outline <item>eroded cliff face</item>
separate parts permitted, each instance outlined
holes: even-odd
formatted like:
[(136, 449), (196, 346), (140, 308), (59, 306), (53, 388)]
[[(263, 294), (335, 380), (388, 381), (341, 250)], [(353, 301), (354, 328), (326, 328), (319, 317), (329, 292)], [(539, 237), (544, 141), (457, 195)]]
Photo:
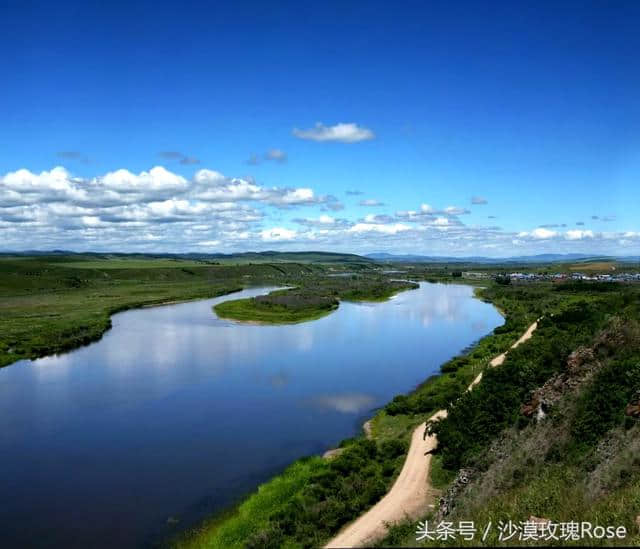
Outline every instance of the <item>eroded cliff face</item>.
[[(533, 391), (530, 397), (521, 407), (521, 413), (525, 416), (539, 421), (545, 417), (549, 412), (564, 396), (577, 391), (586, 383), (601, 369), (607, 358), (614, 356), (620, 349), (632, 349), (638, 347), (640, 337), (634, 324), (630, 324), (624, 320), (616, 317), (611, 320), (610, 326), (599, 334), (591, 346), (583, 346), (578, 348), (570, 354), (566, 362), (565, 370), (549, 379), (545, 384)], [(640, 417), (640, 403), (637, 397), (634, 401), (639, 410), (636, 416)], [(631, 406), (628, 415), (632, 415), (635, 408)]]

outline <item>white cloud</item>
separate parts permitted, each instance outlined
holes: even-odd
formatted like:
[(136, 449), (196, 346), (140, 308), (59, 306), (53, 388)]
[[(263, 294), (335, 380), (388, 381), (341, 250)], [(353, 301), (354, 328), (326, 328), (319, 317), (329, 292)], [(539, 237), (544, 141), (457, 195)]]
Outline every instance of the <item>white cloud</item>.
[(294, 230), (290, 230), (285, 228), (279, 227), (274, 227), (274, 228), (262, 230), (260, 234), (261, 239), (265, 241), (289, 241), (295, 239), (298, 233)]
[(319, 122), (312, 128), (303, 130), (295, 128), (292, 133), (298, 138), (320, 142), (333, 141), (333, 142), (352, 143), (374, 139), (376, 135), (369, 128), (361, 127), (354, 123), (339, 123), (333, 126), (326, 126)]
[(56, 167), (49, 171), (42, 171), (39, 175), (22, 168), (14, 172), (10, 172), (0, 178), (0, 206), (11, 206), (58, 201), (72, 200), (85, 196), (85, 192), (72, 181), (69, 173), (62, 167)]
[(440, 226), (447, 226), (451, 223), (449, 223), (449, 219), (445, 217), (438, 217), (433, 221), (433, 225)]
[(543, 240), (552, 238), (556, 236), (558, 232), (544, 228), (536, 228), (529, 234), (534, 238)]
[[(137, 174), (125, 169), (116, 170), (88, 179), (74, 177), (62, 167), (38, 173), (23, 169), (0, 176), (0, 224), (3, 234), (2, 249), (24, 249), (28, 241), (33, 248), (47, 249), (58, 248), (127, 250), (146, 248), (155, 242), (155, 249), (182, 251), (190, 246), (201, 246), (198, 242), (220, 242), (220, 247), (231, 247), (252, 238), (261, 242), (260, 226), (269, 207), (288, 208), (314, 205), (334, 211), (343, 207), (332, 195), (317, 195), (308, 187), (293, 188), (265, 187), (250, 179), (229, 178), (219, 172), (207, 169), (198, 170), (191, 179), (157, 166)], [(265, 231), (264, 237), (279, 240), (296, 237), (296, 233), (286, 231)], [(331, 227), (328, 214), (318, 218), (318, 223)]]
[(455, 206), (449, 206), (443, 209), (437, 209), (426, 203), (422, 203), (418, 212), (414, 210), (400, 211), (396, 212), (396, 216), (400, 218), (417, 221), (421, 219), (426, 221), (432, 223), (436, 216), (444, 216), (452, 220), (456, 219), (457, 216), (471, 213), (468, 209)]
[(362, 223), (357, 223), (350, 228), (349, 231), (355, 233), (361, 233), (374, 232), (388, 234), (398, 234), (396, 233), (407, 231), (412, 228), (407, 225), (402, 223), (386, 224), (360, 222)]
[(310, 227), (333, 228), (339, 226), (337, 225), (344, 226), (348, 221), (341, 219), (339, 220), (329, 215), (325, 214), (321, 214), (318, 218), (299, 218), (292, 220), (295, 222), (302, 225)]
[(114, 172), (110, 172), (106, 174), (99, 180), (104, 188), (124, 193), (137, 192), (169, 191), (174, 192), (181, 192), (187, 189), (188, 183), (184, 177), (173, 173), (160, 166), (156, 166), (148, 172), (144, 171), (136, 175), (125, 169), (120, 169)]
[(284, 204), (296, 204), (309, 203), (314, 201), (314, 193), (312, 189), (308, 188), (299, 188), (286, 191), (282, 196), (277, 199), (274, 199), (273, 202), (278, 202)]
[(332, 217), (328, 215), (321, 215), (318, 219), (319, 223), (324, 224), (328, 224), (330, 225), (335, 223), (335, 218)]
[(205, 185), (219, 185), (224, 184), (227, 180), (224, 175), (216, 171), (207, 169), (202, 169), (195, 173), (194, 178), (194, 182)]
[(594, 238), (594, 233), (590, 230), (568, 230), (566, 233), (566, 238), (569, 240), (579, 240), (587, 238)]
[[(529, 231), (509, 231), (493, 226), (467, 226), (458, 218), (468, 210), (455, 206), (439, 209), (425, 203), (414, 209), (389, 214), (383, 209), (350, 218), (335, 217), (333, 212), (344, 207), (335, 196), (319, 194), (310, 187), (268, 187), (250, 178), (232, 178), (211, 169), (200, 169), (191, 177), (181, 176), (159, 165), (149, 170), (136, 173), (123, 169), (90, 178), (77, 178), (62, 167), (38, 173), (23, 169), (0, 176), (0, 247), (5, 250), (36, 249), (56, 249), (138, 251), (173, 251), (204, 250), (208, 247), (221, 251), (274, 248), (279, 249), (321, 249), (360, 252), (383, 251), (451, 255), (472, 255), (485, 248), (507, 255), (517, 245), (519, 254), (554, 252), (614, 253), (618, 250), (628, 254), (640, 254), (640, 231), (596, 232), (580, 227), (568, 231), (563, 224), (541, 226)], [(304, 217), (292, 218), (290, 211), (299, 208), (315, 209)], [(370, 199), (362, 203), (383, 206), (378, 200)], [(299, 224), (299, 230), (287, 228), (290, 223)]]

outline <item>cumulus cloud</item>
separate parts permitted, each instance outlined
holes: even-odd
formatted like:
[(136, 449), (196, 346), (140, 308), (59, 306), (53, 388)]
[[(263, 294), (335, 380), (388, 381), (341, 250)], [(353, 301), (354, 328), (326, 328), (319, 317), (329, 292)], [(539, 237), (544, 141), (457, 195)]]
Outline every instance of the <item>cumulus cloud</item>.
[(525, 231), (518, 233), (518, 237), (522, 238), (529, 237), (536, 239), (542, 240), (549, 239), (555, 237), (558, 233), (552, 230), (543, 227), (539, 227), (529, 232)]
[(134, 174), (126, 169), (120, 169), (113, 172), (109, 172), (96, 180), (96, 184), (105, 189), (115, 191), (121, 193), (151, 194), (168, 192), (172, 193), (181, 192), (187, 189), (188, 183), (184, 177), (173, 173), (160, 166), (156, 166), (148, 172), (144, 171), (138, 174)]
[(318, 142), (330, 142), (353, 143), (374, 139), (375, 135), (373, 131), (367, 128), (358, 125), (354, 123), (341, 123), (331, 126), (327, 126), (319, 122), (313, 128), (305, 129), (294, 128), (292, 132), (294, 136), (301, 139), (310, 140)]
[(193, 192), (195, 197), (204, 201), (259, 201), (282, 208), (305, 204), (322, 204), (332, 202), (333, 197), (325, 196), (316, 196), (311, 188), (280, 188), (276, 187), (270, 188), (260, 186), (252, 180), (239, 178), (229, 178), (216, 171), (206, 169), (202, 169), (195, 174), (194, 179), (196, 186)]
[(547, 239), (552, 238), (558, 234), (554, 231), (540, 227), (535, 229), (531, 232), (531, 236), (532, 236), (537, 239)]
[[(369, 251), (414, 252), (436, 255), (475, 255), (483, 249), (488, 254), (514, 255), (514, 246), (519, 253), (573, 252), (636, 254), (640, 252), (640, 232), (630, 226), (624, 231), (597, 232), (578, 227), (567, 231), (562, 224), (549, 224), (524, 231), (504, 230), (497, 226), (465, 225), (461, 220), (468, 210), (457, 206), (439, 207), (424, 203), (412, 210), (388, 213), (384, 209), (347, 219), (333, 213), (344, 207), (335, 196), (320, 194), (310, 187), (268, 187), (251, 178), (233, 178), (211, 169), (199, 169), (189, 178), (161, 166), (137, 173), (122, 168), (89, 178), (78, 178), (62, 167), (37, 173), (24, 169), (0, 175), (0, 220), (1, 248), (7, 250), (32, 249), (67, 249), (105, 251), (235, 251), (251, 249), (322, 249), (365, 253)], [(299, 209), (306, 213), (293, 215)]]
[(318, 195), (309, 187), (287, 188), (261, 186), (252, 179), (230, 178), (214, 170), (200, 169), (189, 179), (157, 165), (150, 170), (136, 173), (121, 168), (89, 179), (73, 177), (63, 166), (38, 173), (23, 169), (0, 176), (0, 219), (4, 238), (3, 247), (23, 250), (27, 241), (40, 248), (69, 248), (75, 245), (81, 249), (130, 249), (147, 248), (154, 243), (164, 250), (183, 250), (185, 246), (201, 246), (200, 242), (220, 242), (222, 246), (232, 247), (253, 235), (257, 238), (280, 240), (293, 234), (285, 231), (260, 233), (260, 226), (264, 220), (266, 208), (290, 209), (305, 206), (339, 209), (341, 205), (333, 195)]
[(350, 196), (358, 196), (364, 194), (362, 191), (358, 190), (345, 190), (346, 194)]
[(579, 240), (587, 238), (594, 238), (594, 233), (590, 230), (570, 230), (566, 232), (566, 238), (569, 240)]

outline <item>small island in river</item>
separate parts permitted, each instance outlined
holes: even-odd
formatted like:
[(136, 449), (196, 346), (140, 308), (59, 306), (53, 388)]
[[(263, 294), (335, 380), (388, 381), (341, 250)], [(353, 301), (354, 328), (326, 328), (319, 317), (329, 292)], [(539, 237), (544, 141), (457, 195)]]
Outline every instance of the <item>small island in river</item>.
[(265, 295), (222, 302), (214, 306), (215, 313), (222, 318), (240, 321), (279, 324), (298, 323), (317, 319), (327, 315), (338, 308), (340, 300), (355, 301), (385, 301), (400, 291), (417, 288), (418, 284), (408, 281), (391, 280), (382, 277), (360, 276), (354, 275), (348, 278), (330, 278), (322, 280), (314, 279), (312, 283), (306, 283), (294, 288), (277, 290)]

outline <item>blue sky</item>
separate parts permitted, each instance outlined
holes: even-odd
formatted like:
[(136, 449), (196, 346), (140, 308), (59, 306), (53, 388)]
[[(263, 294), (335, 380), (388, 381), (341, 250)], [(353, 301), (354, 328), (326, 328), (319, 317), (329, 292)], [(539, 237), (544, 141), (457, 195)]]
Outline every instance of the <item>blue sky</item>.
[(329, 2), (304, 5), (294, 2), (173, 3), (151, 2), (0, 2), (0, 69), (4, 77), (0, 93), (0, 233), (3, 249), (50, 248), (133, 251), (234, 251), (262, 249), (327, 249), (348, 251), (500, 256), (547, 252), (640, 254), (640, 32), (640, 2)]

